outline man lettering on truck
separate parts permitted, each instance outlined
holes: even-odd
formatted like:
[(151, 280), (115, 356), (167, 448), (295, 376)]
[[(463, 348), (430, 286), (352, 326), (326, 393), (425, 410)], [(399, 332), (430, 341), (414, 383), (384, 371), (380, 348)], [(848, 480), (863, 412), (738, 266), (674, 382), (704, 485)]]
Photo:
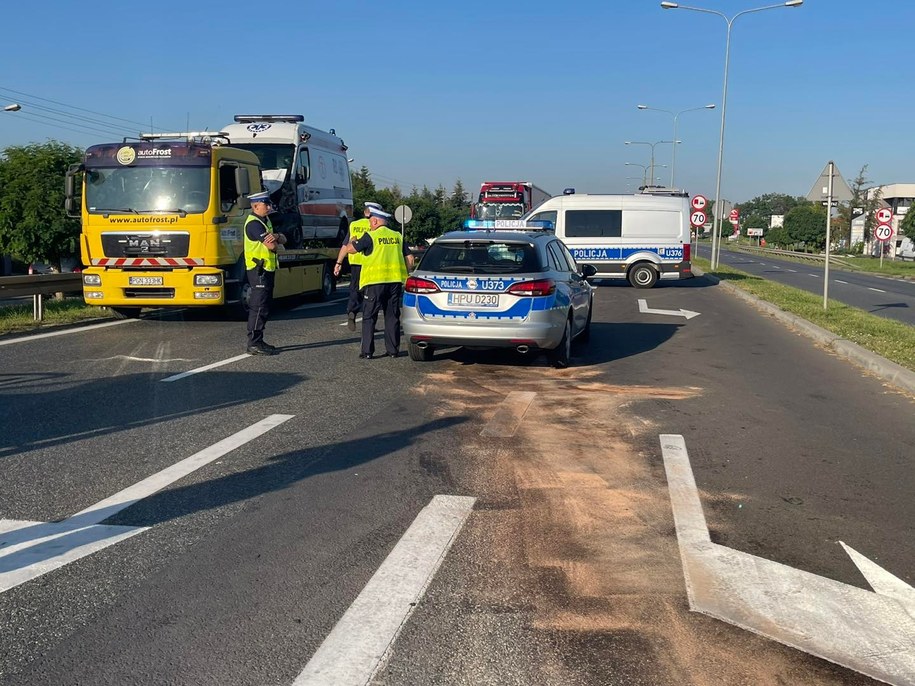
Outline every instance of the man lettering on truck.
[(263, 333), (269, 314), (278, 262), (276, 252), (277, 246), (287, 243), (284, 234), (274, 232), (268, 215), (271, 208), (269, 193), (265, 191), (248, 195), (252, 212), (246, 220), (244, 241), (245, 253), (246, 275), (250, 290), (247, 332), (248, 337), (247, 352), (253, 355), (272, 355), (277, 352), (276, 348), (264, 342)]

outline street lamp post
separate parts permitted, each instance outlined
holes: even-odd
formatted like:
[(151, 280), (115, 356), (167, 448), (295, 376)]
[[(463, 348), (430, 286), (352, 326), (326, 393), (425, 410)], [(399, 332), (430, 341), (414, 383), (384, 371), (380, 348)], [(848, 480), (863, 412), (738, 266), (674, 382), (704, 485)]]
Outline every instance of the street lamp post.
[[(669, 113), (673, 115), (674, 131), (673, 140), (677, 141), (678, 121), (680, 115), (687, 112), (705, 109), (715, 109), (716, 104), (710, 104), (703, 106), (691, 108), (674, 113), (673, 111), (651, 107), (647, 105), (640, 104), (636, 106), (640, 110), (649, 110)], [(675, 189), (676, 144), (672, 145), (672, 153), (671, 174), (670, 187)]]
[[(627, 162), (623, 164), (626, 166), (637, 166), (643, 169), (642, 184), (644, 185), (648, 185), (648, 176), (650, 165), (643, 165), (634, 163)], [(668, 165), (655, 165), (664, 168)], [(629, 178), (637, 178), (635, 177), (626, 177)]]
[(730, 39), (733, 22), (740, 16), (750, 13), (785, 7), (797, 7), (802, 5), (805, 0), (791, 0), (778, 4), (745, 10), (736, 14), (730, 18), (718, 11), (681, 5), (679, 3), (666, 1), (660, 2), (662, 9), (681, 9), (713, 14), (723, 17), (727, 24), (727, 31), (722, 100), (721, 105), (721, 117), (716, 184), (715, 214), (713, 228), (711, 266), (713, 270), (717, 268), (720, 249), (720, 228), (721, 222), (720, 193), (727, 100)]
[(654, 153), (654, 149), (657, 144), (668, 143), (677, 144), (681, 141), (673, 140), (669, 141), (666, 140), (662, 141), (657, 141), (653, 143), (644, 141), (624, 141), (625, 145), (643, 144), (650, 146), (651, 150), (650, 165), (650, 172), (647, 177), (652, 180), (654, 179), (654, 166), (655, 168), (654, 160), (655, 158)]
[(4, 106), (3, 110), (6, 111), (18, 111), (21, 109), (21, 105), (17, 103), (13, 104), (11, 104)]

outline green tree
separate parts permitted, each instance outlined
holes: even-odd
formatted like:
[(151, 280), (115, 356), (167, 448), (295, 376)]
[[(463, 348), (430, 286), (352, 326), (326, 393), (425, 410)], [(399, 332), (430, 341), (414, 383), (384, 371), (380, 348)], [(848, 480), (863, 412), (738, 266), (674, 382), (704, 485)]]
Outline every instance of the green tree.
[[(868, 186), (871, 182), (867, 177), (867, 171), (868, 165), (864, 163), (854, 180), (850, 180), (850, 187), (852, 191), (852, 198), (847, 208), (848, 226), (848, 232), (847, 236), (840, 236), (840, 238), (845, 238), (851, 247), (851, 224), (855, 218), (866, 212), (867, 206), (867, 190)], [(865, 227), (865, 241), (867, 238), (867, 232)]]
[(911, 239), (915, 240), (915, 210), (910, 207), (899, 225), (899, 234), (910, 238)]
[(64, 193), (65, 177), (68, 167), (80, 161), (84, 153), (81, 149), (53, 140), (44, 143), (7, 147), (0, 158), (0, 254), (9, 253), (26, 262), (45, 261), (60, 267), (61, 258), (76, 254), (80, 227), (80, 219), (67, 217), (64, 207)]
[(826, 228), (826, 209), (811, 203), (796, 206), (785, 215), (784, 227), (791, 241), (804, 243), (806, 247), (821, 250), (825, 246)]
[(806, 201), (802, 198), (778, 193), (768, 193), (754, 198), (737, 206), (740, 211), (742, 233), (746, 234), (746, 228), (769, 228), (772, 215), (786, 215), (791, 209)]

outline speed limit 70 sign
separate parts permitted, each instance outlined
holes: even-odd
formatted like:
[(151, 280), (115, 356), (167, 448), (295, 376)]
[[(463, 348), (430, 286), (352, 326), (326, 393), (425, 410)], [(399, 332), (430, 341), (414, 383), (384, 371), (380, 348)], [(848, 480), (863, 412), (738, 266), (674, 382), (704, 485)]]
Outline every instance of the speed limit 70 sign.
[(874, 230), (874, 236), (877, 240), (882, 241), (886, 241), (890, 239), (893, 234), (893, 230), (891, 226), (887, 224), (878, 224)]
[(690, 220), (691, 226), (697, 227), (704, 226), (707, 219), (706, 214), (702, 211), (695, 211), (691, 213)]

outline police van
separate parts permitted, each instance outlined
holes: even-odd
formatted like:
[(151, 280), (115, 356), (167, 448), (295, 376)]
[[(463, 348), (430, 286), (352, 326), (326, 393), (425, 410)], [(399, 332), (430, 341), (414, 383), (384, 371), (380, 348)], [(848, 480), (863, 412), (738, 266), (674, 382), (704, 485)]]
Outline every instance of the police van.
[(597, 279), (626, 279), (636, 288), (651, 288), (660, 280), (692, 278), (690, 259), (690, 204), (685, 192), (644, 192), (631, 195), (581, 194), (567, 191), (564, 195), (549, 198), (524, 217), (529, 221), (550, 221), (554, 223), (556, 236), (560, 238), (580, 265), (593, 265)]
[(330, 244), (340, 245), (347, 235), (353, 211), (353, 202), (350, 173), (346, 153), (347, 147), (333, 129), (327, 132), (305, 125), (303, 115), (235, 115), (235, 122), (220, 129), (232, 147), (252, 151), (260, 162), (265, 189), (269, 191), (276, 210), (270, 217), (275, 229), (284, 233), (290, 241), (290, 247), (298, 247), (304, 241), (320, 240)]

